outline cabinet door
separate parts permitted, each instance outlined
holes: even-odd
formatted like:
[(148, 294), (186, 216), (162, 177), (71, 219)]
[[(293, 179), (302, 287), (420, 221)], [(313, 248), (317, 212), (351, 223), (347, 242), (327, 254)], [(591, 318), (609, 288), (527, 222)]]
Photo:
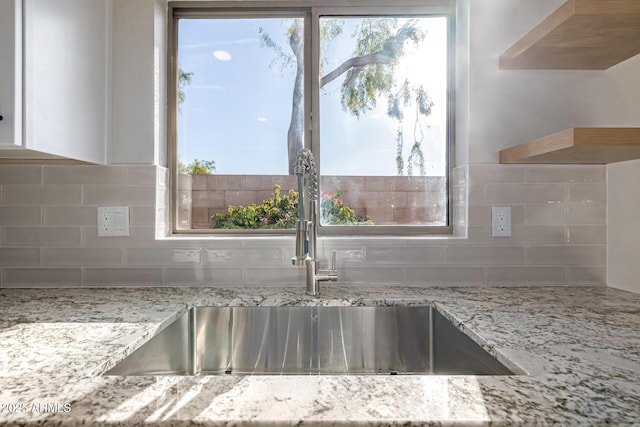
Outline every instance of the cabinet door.
[(24, 133), (25, 147), (28, 149), (92, 163), (105, 164), (108, 108), (109, 22), (110, 0), (24, 0), (24, 50), (25, 58), (24, 81), (24, 100), (25, 110)]
[(0, 148), (18, 148), (22, 146), (21, 130), (22, 126), (22, 54), (21, 0), (0, 0), (0, 115), (2, 119), (0, 123)]

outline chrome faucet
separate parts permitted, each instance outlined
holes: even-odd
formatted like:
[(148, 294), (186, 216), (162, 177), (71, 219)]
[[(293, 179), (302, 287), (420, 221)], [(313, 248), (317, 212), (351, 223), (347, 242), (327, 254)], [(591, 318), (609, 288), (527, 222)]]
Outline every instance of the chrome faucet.
[[(308, 149), (303, 149), (297, 156), (294, 172), (297, 176), (298, 192), (298, 202), (299, 218), (296, 222), (296, 251), (292, 261), (293, 266), (306, 266), (306, 294), (311, 295), (320, 295), (320, 282), (329, 281), (337, 282), (336, 257), (336, 252), (333, 250), (330, 270), (320, 270), (317, 257), (318, 207), (318, 180), (313, 153)], [(305, 215), (305, 188), (307, 191), (306, 196), (310, 201), (307, 215)]]

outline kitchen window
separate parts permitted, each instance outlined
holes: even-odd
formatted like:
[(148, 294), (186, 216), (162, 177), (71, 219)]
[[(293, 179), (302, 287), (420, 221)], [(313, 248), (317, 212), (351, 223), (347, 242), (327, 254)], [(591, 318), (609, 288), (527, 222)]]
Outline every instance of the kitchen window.
[(298, 152), (305, 147), (313, 151), (320, 177), (320, 233), (325, 234), (440, 234), (450, 232), (449, 186), (450, 156), (452, 149), (452, 50), (453, 18), (447, 1), (437, 5), (411, 4), (352, 6), (309, 3), (260, 2), (170, 2), (170, 107), (169, 128), (174, 202), (173, 217), (175, 233), (292, 233), (296, 214), (296, 179), (292, 169)]

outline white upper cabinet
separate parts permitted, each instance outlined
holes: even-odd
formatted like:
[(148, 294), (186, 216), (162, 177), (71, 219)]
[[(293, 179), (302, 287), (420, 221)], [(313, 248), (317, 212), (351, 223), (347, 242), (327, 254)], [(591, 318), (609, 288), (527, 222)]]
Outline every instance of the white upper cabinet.
[(6, 149), (22, 147), (22, 55), (21, 36), (15, 36), (21, 34), (22, 17), (20, 0), (0, 0), (0, 117), (0, 148)]
[[(14, 25), (13, 37), (16, 41), (13, 45), (23, 48), (18, 60), (13, 61), (16, 68), (21, 61), (24, 65), (21, 82), (15, 79), (16, 95), (22, 94), (22, 135), (17, 141), (22, 150), (8, 150), (6, 156), (0, 151), (0, 157), (53, 158), (64, 158), (99, 164), (106, 164), (106, 148), (108, 123), (109, 63), (109, 30), (110, 2), (103, 0), (32, 0), (14, 1), (0, 0), (1, 7), (21, 7), (22, 18), (14, 20), (23, 25)], [(9, 85), (2, 78), (1, 86)]]

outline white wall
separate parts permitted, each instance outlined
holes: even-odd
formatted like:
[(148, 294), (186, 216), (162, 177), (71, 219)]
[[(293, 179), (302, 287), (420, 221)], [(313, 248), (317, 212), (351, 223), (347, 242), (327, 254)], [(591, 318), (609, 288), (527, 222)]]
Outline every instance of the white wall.
[[(498, 57), (544, 18), (565, 2), (565, 0), (483, 0), (470, 2), (470, 105), (469, 160), (470, 164), (498, 162), (498, 150), (567, 128), (581, 126), (640, 126), (640, 98), (629, 95), (629, 86), (639, 87), (640, 63), (636, 58), (605, 71), (551, 71), (529, 70), (499, 70)], [(616, 71), (623, 68), (625, 72)]]
[[(607, 185), (608, 199), (608, 222), (607, 226), (608, 234), (608, 251), (607, 255), (608, 265), (607, 282), (609, 286), (640, 293), (640, 192), (638, 188), (640, 184), (640, 160), (625, 162), (608, 165)], [(621, 118), (631, 121), (635, 119), (635, 125), (640, 127), (640, 71), (640, 56), (637, 56), (609, 70), (614, 79), (614, 89), (617, 95), (617, 110)]]
[(607, 259), (608, 265), (607, 280), (608, 286), (640, 293), (640, 192), (637, 187), (640, 182), (640, 160), (635, 160), (608, 166), (607, 182), (608, 206), (607, 241)]
[(156, 86), (154, 80), (154, 0), (113, 0), (112, 65), (112, 83), (113, 87), (112, 108), (112, 139), (109, 151), (109, 164), (157, 164), (155, 141), (156, 129), (155, 112)]

